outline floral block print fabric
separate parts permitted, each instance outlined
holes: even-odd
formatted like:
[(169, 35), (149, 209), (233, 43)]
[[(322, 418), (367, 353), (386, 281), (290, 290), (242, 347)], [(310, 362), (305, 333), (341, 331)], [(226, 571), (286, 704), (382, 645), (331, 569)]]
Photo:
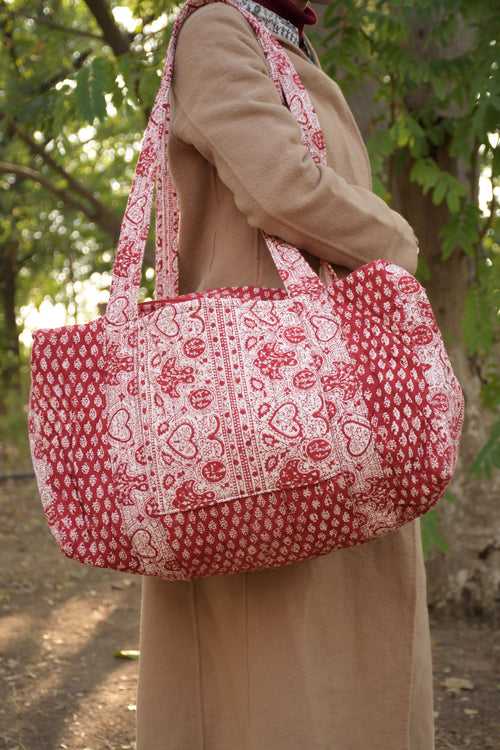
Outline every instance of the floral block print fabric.
[[(425, 513), (442, 497), (455, 468), (463, 420), (463, 392), (452, 370), (429, 300), (422, 285), (403, 268), (380, 258), (339, 279), (324, 262), (320, 278), (313, 272), (297, 249), (273, 236), (264, 236), (285, 288), (230, 287), (179, 296), (176, 247), (179, 213), (165, 158), (169, 118), (168, 94), (177, 35), (184, 19), (204, 3), (187, 2), (179, 15), (170, 41), (165, 71), (145, 137), (124, 219), (113, 270), (110, 298), (105, 316), (87, 325), (37, 331), (33, 340), (29, 427), (33, 461), (48, 524), (63, 552), (83, 563), (178, 580), (284, 565), (364, 542), (393, 530)], [(318, 162), (325, 163), (324, 142), (312, 105), (289, 60), (276, 41), (252, 15), (242, 10), (264, 47), (273, 79), (296, 116), (304, 143)], [(138, 305), (137, 299), (155, 182), (158, 202), (156, 300)]]

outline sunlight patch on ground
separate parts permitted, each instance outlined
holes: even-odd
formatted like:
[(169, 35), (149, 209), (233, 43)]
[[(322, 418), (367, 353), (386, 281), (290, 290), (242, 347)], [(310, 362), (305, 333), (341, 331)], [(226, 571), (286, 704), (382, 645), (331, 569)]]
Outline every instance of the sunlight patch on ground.
[(3, 615), (1, 619), (0, 638), (0, 651), (6, 653), (15, 642), (29, 634), (32, 626), (32, 621), (30, 617), (23, 614), (12, 614), (8, 615)]

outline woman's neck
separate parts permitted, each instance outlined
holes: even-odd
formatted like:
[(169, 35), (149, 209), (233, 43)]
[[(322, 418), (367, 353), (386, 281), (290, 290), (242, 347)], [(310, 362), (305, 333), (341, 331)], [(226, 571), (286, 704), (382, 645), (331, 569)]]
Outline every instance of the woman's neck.
[(302, 39), (304, 25), (314, 25), (317, 21), (317, 16), (315, 12), (309, 5), (309, 0), (257, 0), (259, 4), (269, 9), (288, 20), (296, 26), (298, 30), (300, 39)]

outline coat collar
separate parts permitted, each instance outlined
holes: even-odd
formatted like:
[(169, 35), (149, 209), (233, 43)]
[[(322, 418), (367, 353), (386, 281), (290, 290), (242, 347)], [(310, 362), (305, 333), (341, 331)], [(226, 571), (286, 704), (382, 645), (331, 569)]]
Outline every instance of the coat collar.
[(313, 63), (320, 67), (319, 59), (304, 31), (303, 39), (306, 50), (300, 46), (300, 41), (298, 29), (292, 22), (264, 6), (253, 0), (232, 0), (243, 9), (251, 13), (266, 26), (270, 33), (277, 37), (294, 51)]

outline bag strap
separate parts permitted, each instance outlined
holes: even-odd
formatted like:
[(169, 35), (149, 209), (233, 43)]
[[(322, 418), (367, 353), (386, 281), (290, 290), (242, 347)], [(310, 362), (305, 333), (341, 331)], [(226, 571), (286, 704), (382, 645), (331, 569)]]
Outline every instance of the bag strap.
[[(145, 133), (122, 223), (113, 268), (110, 295), (105, 315), (108, 326), (108, 337), (118, 341), (122, 327), (138, 317), (138, 298), (144, 252), (149, 229), (154, 188), (156, 183), (160, 210), (158, 235), (155, 240), (158, 295), (176, 296), (178, 287), (177, 241), (179, 221), (179, 213), (176, 193), (169, 174), (166, 145), (169, 133), (170, 117), (169, 93), (173, 75), (175, 53), (179, 31), (184, 21), (199, 8), (211, 2), (224, 2), (238, 9), (251, 25), (264, 50), (270, 75), (277, 89), (281, 91), (288, 106), (300, 126), (302, 139), (316, 163), (326, 164), (326, 152), (323, 135), (310, 98), (289, 58), (265, 26), (250, 13), (241, 8), (232, 0), (186, 0), (174, 23), (169, 43), (162, 77)], [(264, 238), (289, 297), (305, 296), (315, 300), (328, 298), (325, 286), (334, 276), (333, 270), (325, 261), (327, 277), (324, 283), (309, 265), (298, 249), (281, 239), (263, 232)]]

